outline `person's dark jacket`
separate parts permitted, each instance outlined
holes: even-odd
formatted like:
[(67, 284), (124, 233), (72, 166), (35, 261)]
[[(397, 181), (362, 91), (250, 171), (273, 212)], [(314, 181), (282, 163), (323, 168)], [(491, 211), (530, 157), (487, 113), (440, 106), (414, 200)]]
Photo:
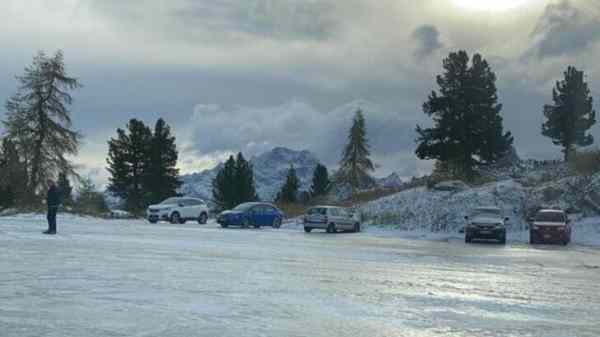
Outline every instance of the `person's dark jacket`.
[(55, 186), (53, 186), (49, 188), (47, 195), (47, 205), (49, 208), (52, 207), (58, 207), (60, 204), (60, 194), (58, 188)]

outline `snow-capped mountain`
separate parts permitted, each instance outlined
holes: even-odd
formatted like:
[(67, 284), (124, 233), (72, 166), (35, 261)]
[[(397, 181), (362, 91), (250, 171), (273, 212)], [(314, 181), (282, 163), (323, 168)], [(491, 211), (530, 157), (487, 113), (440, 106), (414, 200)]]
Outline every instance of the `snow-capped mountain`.
[[(319, 161), (310, 151), (297, 151), (282, 147), (277, 147), (272, 150), (251, 158), (250, 161), (254, 168), (255, 181), (258, 195), (263, 200), (273, 200), (285, 181), (286, 176), (289, 168), (293, 164), (296, 170), (297, 175), (301, 183), (300, 191), (309, 191), (314, 170)], [(187, 175), (181, 177), (183, 184), (179, 192), (185, 195), (194, 196), (206, 199), (211, 199), (212, 195), (212, 181), (223, 164), (219, 164), (218, 167), (198, 173)]]

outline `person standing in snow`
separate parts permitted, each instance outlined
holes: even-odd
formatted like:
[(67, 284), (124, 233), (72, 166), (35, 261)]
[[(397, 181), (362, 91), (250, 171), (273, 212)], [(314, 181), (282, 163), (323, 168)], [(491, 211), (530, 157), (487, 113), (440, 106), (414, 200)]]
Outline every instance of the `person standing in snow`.
[(53, 180), (48, 180), (48, 184), (49, 188), (47, 194), (47, 212), (48, 230), (42, 233), (52, 235), (56, 234), (56, 220), (58, 208), (60, 204), (60, 194), (56, 185)]

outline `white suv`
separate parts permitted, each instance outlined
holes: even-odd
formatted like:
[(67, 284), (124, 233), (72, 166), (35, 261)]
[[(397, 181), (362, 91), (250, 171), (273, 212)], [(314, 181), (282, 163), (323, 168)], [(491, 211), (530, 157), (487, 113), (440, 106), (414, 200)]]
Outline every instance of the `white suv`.
[(200, 224), (206, 224), (208, 219), (209, 209), (206, 203), (202, 199), (179, 197), (175, 197), (167, 199), (158, 205), (148, 206), (147, 213), (148, 222), (155, 223), (162, 220), (169, 221), (174, 224), (182, 224), (189, 220), (196, 220)]

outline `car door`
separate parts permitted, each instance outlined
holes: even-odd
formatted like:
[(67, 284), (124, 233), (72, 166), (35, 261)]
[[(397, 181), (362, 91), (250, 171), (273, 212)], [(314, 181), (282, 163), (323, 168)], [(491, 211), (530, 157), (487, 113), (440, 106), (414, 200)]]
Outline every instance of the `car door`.
[(270, 206), (265, 206), (265, 217), (264, 215), (265, 226), (270, 226), (274, 223), (275, 219), (276, 218), (278, 213), (277, 213), (276, 209)]
[(340, 213), (342, 221), (344, 225), (344, 229), (348, 230), (353, 229), (353, 223), (351, 219), (350, 218), (349, 212), (345, 209), (344, 208), (340, 208)]
[(191, 213), (190, 218), (194, 218), (195, 219), (199, 218), (200, 215), (202, 211), (202, 202), (198, 200), (194, 199), (190, 199), (190, 211)]
[(337, 227), (341, 227), (344, 225), (343, 224), (340, 218), (339, 210), (336, 208), (331, 208), (329, 209), (328, 210), (328, 218), (330, 223), (334, 223), (336, 226)]
[(180, 211), (181, 217), (185, 219), (188, 219), (192, 217), (191, 212), (192, 205), (189, 199), (181, 199), (179, 203), (181, 204)]
[(249, 218), (250, 222), (252, 225), (256, 225), (263, 226), (263, 222), (262, 215), (263, 211), (262, 210), (262, 206), (258, 205), (253, 207), (249, 210)]

